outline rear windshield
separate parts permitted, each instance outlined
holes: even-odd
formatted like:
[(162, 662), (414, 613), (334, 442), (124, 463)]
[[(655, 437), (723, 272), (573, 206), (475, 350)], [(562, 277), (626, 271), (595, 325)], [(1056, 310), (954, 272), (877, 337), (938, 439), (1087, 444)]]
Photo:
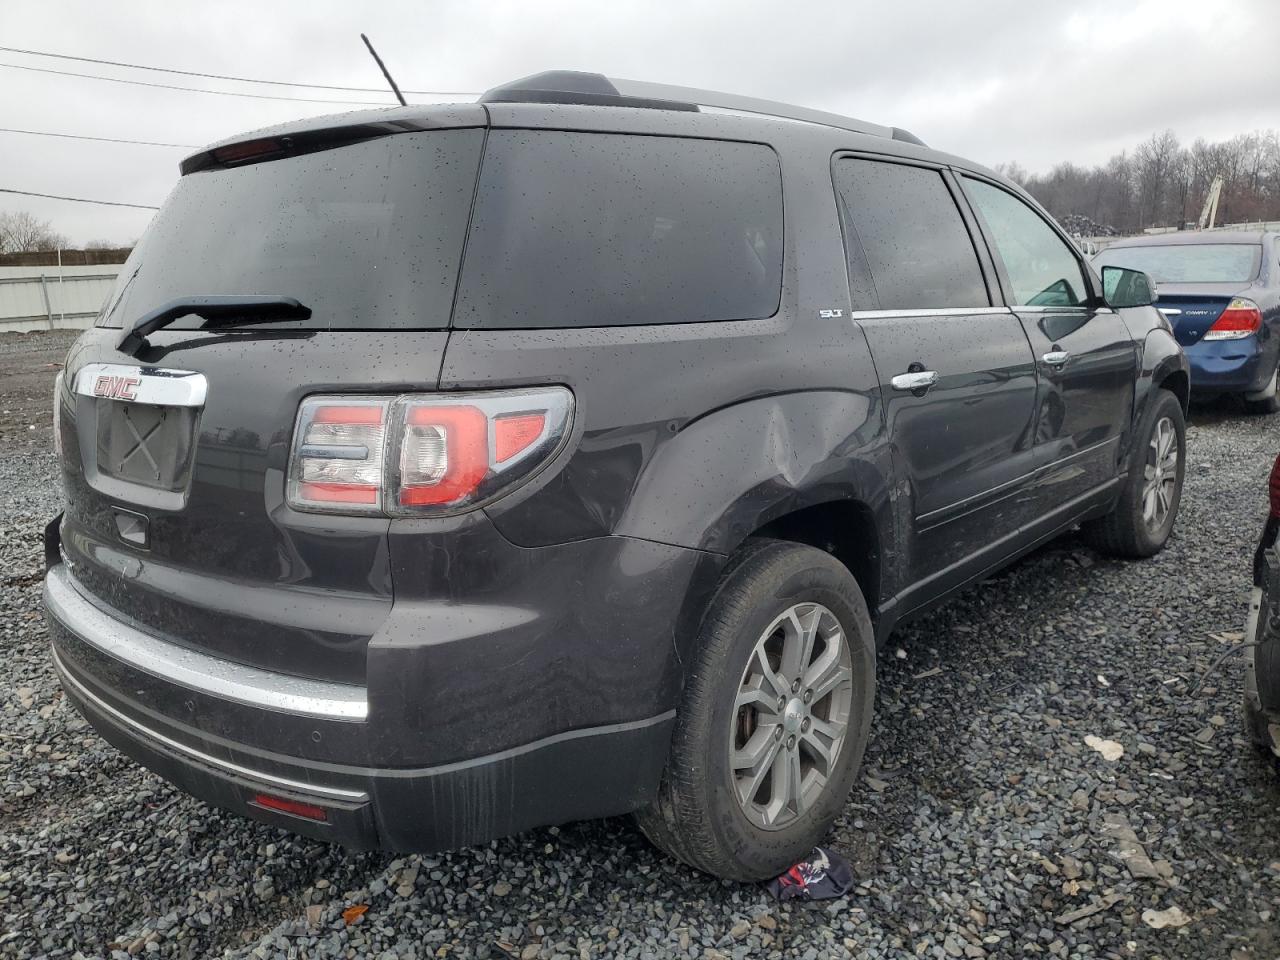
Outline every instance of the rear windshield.
[(1146, 272), (1157, 283), (1251, 282), (1257, 276), (1261, 257), (1261, 247), (1255, 244), (1224, 244), (1207, 243), (1148, 246), (1129, 246), (1103, 250), (1092, 260), (1098, 271), (1104, 266), (1117, 266)]
[(783, 245), (781, 176), (777, 157), (770, 148), (757, 144), (695, 139), (556, 131), (494, 130), (487, 145), (454, 321), (456, 327), (507, 328), (593, 327), (764, 318), (777, 312), (781, 289)]
[[(282, 295), (296, 298), (313, 311), (310, 320), (292, 326), (338, 329), (430, 329), (447, 328), (483, 137), (479, 128), (397, 134), (316, 153), (183, 176), (125, 265), (99, 325), (118, 327), (174, 298), (201, 295)], [(172, 325), (175, 329), (199, 327), (203, 321), (191, 316)]]

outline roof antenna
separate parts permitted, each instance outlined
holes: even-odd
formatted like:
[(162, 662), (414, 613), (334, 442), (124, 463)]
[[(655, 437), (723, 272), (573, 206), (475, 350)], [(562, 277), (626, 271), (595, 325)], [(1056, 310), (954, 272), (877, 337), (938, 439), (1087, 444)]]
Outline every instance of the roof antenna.
[(361, 38), (389, 84), (398, 100), (401, 106), (407, 106), (407, 103), (399, 88), (366, 35), (361, 33)]

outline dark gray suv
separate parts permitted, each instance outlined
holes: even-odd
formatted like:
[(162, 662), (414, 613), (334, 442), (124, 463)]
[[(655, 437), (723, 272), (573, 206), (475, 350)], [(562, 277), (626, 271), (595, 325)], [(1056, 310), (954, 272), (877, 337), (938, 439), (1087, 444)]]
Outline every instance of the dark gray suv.
[(657, 846), (712, 874), (748, 880), (778, 873), (822, 837), (848, 797), (870, 732), (877, 644), (905, 620), (1078, 523), (1101, 549), (1134, 558), (1159, 551), (1172, 531), (1182, 480), (1188, 366), (1141, 273), (1109, 267), (1100, 282), (1056, 224), (1022, 190), (988, 170), (929, 149), (906, 132), (797, 108), (582, 74), (552, 73), (495, 88), (476, 104), (412, 107), (305, 121), (219, 144), (184, 160), (180, 181), (129, 260), (97, 324), (72, 347), (55, 399), (67, 510), (48, 530), (46, 595), (55, 664), (70, 698), (108, 741), (196, 796), (288, 829), (358, 847), (438, 850), (566, 820), (632, 813)]

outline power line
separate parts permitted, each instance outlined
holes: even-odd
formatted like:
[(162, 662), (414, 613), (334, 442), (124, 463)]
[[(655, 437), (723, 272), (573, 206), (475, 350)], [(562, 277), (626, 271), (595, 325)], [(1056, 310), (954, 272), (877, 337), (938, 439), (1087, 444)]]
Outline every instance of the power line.
[(41, 131), (37, 131), (9, 128), (0, 128), (0, 133), (11, 133), (102, 142), (188, 149), (195, 149), (199, 145), (169, 143), (79, 135)]
[(99, 200), (48, 194), (7, 188), (0, 188), (0, 193), (12, 194), (60, 200), (85, 203), (152, 210), (159, 210), (158, 206), (136, 204), (123, 202)]
[[(239, 77), (231, 75), (223, 75), (107, 60), (0, 46), (0, 51), (9, 52), (67, 60), (188, 76), (276, 86), (283, 86), (325, 90), (370, 93), (382, 93), (385, 89), (345, 86), (340, 86)], [(404, 90), (409, 94), (432, 96), (477, 96), (477, 91), (432, 91)]]
[(217, 95), (268, 100), (328, 104), (343, 104), (355, 106), (367, 106), (384, 107), (389, 105), (385, 102), (374, 102), (314, 99), (214, 90), (132, 80), (24, 65), (0, 63), (0, 68), (9, 68), (43, 73), (86, 78), (139, 86), (161, 88)]

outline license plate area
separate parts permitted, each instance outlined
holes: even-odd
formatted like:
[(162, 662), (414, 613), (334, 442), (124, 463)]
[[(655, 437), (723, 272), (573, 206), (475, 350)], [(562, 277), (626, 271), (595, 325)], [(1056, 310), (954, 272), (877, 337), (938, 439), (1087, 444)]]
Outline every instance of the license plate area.
[(102, 476), (152, 489), (173, 492), (185, 491), (189, 483), (198, 411), (193, 408), (159, 406), (100, 399), (97, 403), (97, 433), (95, 446), (98, 471)]
[(195, 372), (108, 364), (88, 364), (78, 372), (75, 383), (76, 403), (76, 427), (86, 482), (96, 491), (115, 499), (166, 510), (184, 509), (191, 480), (200, 419), (208, 387), (204, 376)]

